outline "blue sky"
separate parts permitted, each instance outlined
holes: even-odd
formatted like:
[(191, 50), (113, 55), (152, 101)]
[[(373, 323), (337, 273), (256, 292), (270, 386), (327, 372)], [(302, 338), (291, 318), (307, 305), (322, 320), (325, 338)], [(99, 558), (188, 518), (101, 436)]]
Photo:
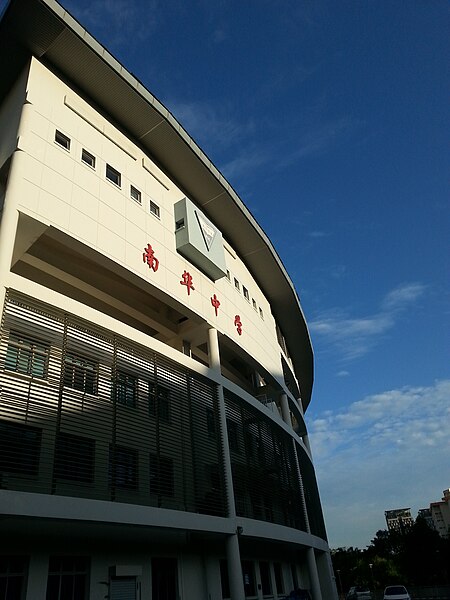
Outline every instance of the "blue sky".
[(331, 546), (366, 546), (377, 530), (385, 527), (384, 510), (399, 507), (421, 508), (440, 498), (442, 490), (450, 486), (450, 413), (448, 236), (449, 30), (449, 4), (443, 1), (331, 0), (193, 0), (64, 0), (63, 5), (173, 112), (182, 124), (225, 175), (272, 240), (298, 290), (311, 333), (315, 354), (315, 389), (307, 417)]

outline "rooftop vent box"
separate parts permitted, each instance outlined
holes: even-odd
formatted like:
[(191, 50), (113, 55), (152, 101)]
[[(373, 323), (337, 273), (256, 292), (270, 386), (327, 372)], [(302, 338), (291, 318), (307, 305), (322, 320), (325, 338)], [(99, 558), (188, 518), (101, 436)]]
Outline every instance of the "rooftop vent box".
[(188, 199), (184, 198), (176, 203), (174, 207), (176, 246), (177, 251), (214, 281), (226, 276), (226, 269), (222, 234), (200, 210)]

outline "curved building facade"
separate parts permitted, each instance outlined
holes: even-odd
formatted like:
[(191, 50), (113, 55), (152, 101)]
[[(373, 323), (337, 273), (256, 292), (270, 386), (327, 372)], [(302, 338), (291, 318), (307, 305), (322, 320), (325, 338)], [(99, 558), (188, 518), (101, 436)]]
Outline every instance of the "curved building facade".
[(318, 491), (304, 417), (312, 390), (313, 358), (308, 331), (295, 289), (272, 245), (232, 188), (168, 111), (55, 1), (51, 0), (11, 0), (0, 18), (1, 79), (0, 84), (0, 539), (0, 598), (16, 600), (165, 600), (280, 599), (297, 587), (309, 589), (314, 600), (337, 598)]

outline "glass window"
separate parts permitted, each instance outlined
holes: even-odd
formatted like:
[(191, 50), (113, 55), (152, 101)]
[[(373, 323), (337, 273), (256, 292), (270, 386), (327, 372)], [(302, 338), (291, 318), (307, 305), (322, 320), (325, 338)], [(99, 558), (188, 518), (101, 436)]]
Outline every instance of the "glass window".
[(259, 310), (259, 312), (261, 319), (264, 319), (264, 316), (263, 311), (260, 307)]
[(88, 596), (89, 570), (89, 559), (85, 557), (61, 556), (54, 556), (49, 559), (46, 600), (87, 600)]
[(214, 412), (212, 409), (207, 408), (206, 410), (207, 428), (209, 437), (215, 438), (216, 436), (216, 424)]
[(42, 429), (7, 421), (0, 421), (0, 473), (3, 472), (13, 473), (21, 475), (30, 475), (34, 476), (38, 474), (40, 454)]
[(47, 374), (49, 348), (48, 344), (29, 338), (20, 334), (11, 332), (9, 339), (5, 363), (5, 369), (30, 375), (35, 377), (46, 378)]
[(141, 197), (141, 193), (137, 188), (132, 185), (130, 187), (130, 194), (131, 198), (140, 204), (141, 204), (142, 199)]
[(70, 138), (65, 135), (61, 132), (57, 130), (56, 129), (55, 136), (55, 142), (62, 147), (67, 150), (70, 150), (70, 146), (71, 142)]
[(82, 152), (81, 159), (84, 163), (93, 168), (95, 168), (96, 158), (90, 153), (87, 150), (83, 149)]
[(281, 563), (277, 562), (273, 563), (275, 579), (276, 589), (276, 594), (280, 594), (284, 593), (284, 584), (283, 580), (282, 567)]
[(95, 455), (95, 440), (70, 434), (61, 431), (57, 436), (55, 462), (55, 476), (60, 479), (89, 483), (93, 483), (94, 477)]
[(227, 280), (231, 282), (231, 275), (229, 270), (227, 268), (226, 273)]
[(257, 304), (255, 299), (253, 297), (252, 299), (252, 305), (255, 311), (256, 309), (257, 311)]
[(0, 556), (0, 600), (21, 600), (24, 598), (26, 574), (28, 567), (28, 557), (12, 556)]
[(156, 417), (162, 421), (170, 422), (170, 391), (165, 387), (149, 382), (149, 411), (150, 415)]
[(251, 596), (256, 596), (255, 578), (254, 571), (254, 564), (250, 561), (242, 561), (242, 570), (244, 586), (245, 594), (246, 597)]
[(120, 187), (121, 185), (121, 173), (108, 164), (106, 166), (106, 178), (110, 181), (116, 185)]
[(72, 353), (67, 353), (64, 362), (64, 386), (68, 387), (92, 394), (96, 394), (98, 364), (93, 361)]
[[(158, 218), (160, 218), (160, 208), (157, 204), (152, 201), (150, 201), (150, 213), (157, 217)], [(178, 229), (182, 227), (176, 227)], [(184, 221), (183, 224), (184, 226)]]
[(138, 381), (136, 377), (120, 371), (117, 373), (116, 386), (116, 396), (117, 402), (126, 406), (132, 407), (136, 407), (137, 397), (137, 385)]
[(229, 445), (229, 449), (235, 452), (239, 452), (239, 447), (238, 428), (237, 423), (227, 418), (227, 428)]
[(244, 285), (243, 288), (243, 294), (245, 299), (250, 302), (249, 292), (247, 288)]
[(128, 448), (121, 446), (110, 447), (109, 464), (109, 480), (110, 486), (130, 490), (137, 490), (138, 486), (138, 450)]
[(222, 597), (223, 599), (230, 598), (230, 591), (228, 571), (228, 564), (226, 560), (220, 560), (220, 569), (221, 581)]
[(239, 291), (240, 291), (240, 285), (239, 281), (235, 278), (234, 277), (234, 281), (235, 289)]
[(150, 493), (160, 496), (173, 497), (174, 495), (174, 484), (173, 461), (171, 458), (154, 454), (150, 454), (149, 470), (150, 486)]
[(262, 561), (259, 563), (260, 571), (261, 583), (262, 591), (263, 595), (272, 595), (272, 589), (270, 573), (270, 567), (269, 562)]

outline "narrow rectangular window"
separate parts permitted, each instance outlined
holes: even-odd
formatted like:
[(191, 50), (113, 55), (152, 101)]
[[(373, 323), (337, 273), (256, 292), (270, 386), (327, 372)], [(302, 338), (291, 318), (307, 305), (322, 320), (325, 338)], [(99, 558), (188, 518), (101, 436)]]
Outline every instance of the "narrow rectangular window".
[(149, 465), (150, 493), (160, 496), (173, 497), (174, 495), (174, 484), (173, 461), (171, 458), (154, 454), (150, 454), (149, 461), (150, 459)]
[(42, 429), (7, 421), (0, 421), (0, 472), (12, 473), (20, 475), (34, 476), (38, 475), (41, 446)]
[(264, 319), (264, 316), (263, 311), (260, 306), (259, 308), (259, 312), (261, 319), (265, 320)]
[(89, 572), (89, 559), (85, 557), (61, 556), (51, 556), (49, 562), (46, 597), (46, 600), (87, 600), (88, 596)]
[(240, 285), (239, 281), (235, 278), (234, 277), (234, 281), (235, 289), (239, 291), (240, 291)]
[(92, 483), (94, 479), (95, 451), (95, 440), (63, 432), (59, 432), (57, 436), (56, 444), (55, 465), (55, 476), (59, 479), (78, 482)]
[(82, 162), (83, 162), (92, 168), (95, 169), (96, 160), (95, 156), (90, 153), (86, 150), (82, 148), (82, 153), (81, 158)]
[(60, 146), (69, 151), (70, 151), (70, 147), (71, 143), (71, 139), (57, 129), (55, 132), (55, 142)]
[(29, 375), (40, 378), (47, 378), (49, 346), (42, 342), (27, 337), (15, 332), (10, 333), (5, 363), (5, 369)]
[(257, 310), (257, 304), (255, 299), (253, 297), (252, 300), (252, 305), (254, 310)]
[(132, 184), (130, 187), (130, 194), (131, 198), (137, 202), (137, 203), (141, 204), (142, 200), (141, 196), (141, 192), (135, 187)]
[(136, 407), (137, 399), (137, 385), (138, 381), (137, 378), (132, 375), (120, 371), (117, 373), (116, 384), (116, 396), (117, 402), (126, 406), (131, 407)]
[(260, 569), (260, 573), (261, 581), (262, 592), (264, 596), (272, 594), (272, 589), (270, 573), (270, 567), (269, 562), (264, 561), (260, 561), (259, 565)]
[(138, 490), (138, 450), (128, 448), (121, 446), (111, 447), (109, 458), (109, 485), (118, 488), (128, 490)]
[(20, 600), (24, 597), (26, 576), (28, 569), (28, 558), (21, 556), (2, 556), (0, 559), (0, 600)]
[(119, 187), (121, 186), (121, 173), (108, 164), (106, 166), (106, 178), (113, 183)]
[(64, 360), (64, 385), (71, 388), (95, 395), (97, 390), (97, 380), (98, 364), (91, 360), (72, 353), (67, 353)]
[(227, 419), (227, 427), (229, 446), (230, 450), (236, 452), (240, 451), (239, 447), (238, 426), (233, 420)]
[(276, 591), (277, 595), (285, 593), (284, 592), (284, 584), (283, 580), (282, 567), (281, 563), (277, 562), (273, 563), (275, 579), (276, 589)]
[(227, 268), (226, 273), (227, 280), (231, 282), (231, 275), (229, 270)]
[(161, 421), (170, 422), (170, 391), (165, 387), (149, 382), (149, 411), (150, 415), (155, 417)]
[(243, 294), (245, 299), (249, 302), (250, 302), (250, 299), (248, 290), (244, 285), (243, 287)]
[[(150, 213), (157, 217), (158, 218), (160, 218), (160, 208), (157, 204), (152, 201), (150, 201)], [(184, 225), (184, 220), (183, 222), (183, 227)], [(179, 227), (178, 227), (176, 228), (181, 228)]]
[(216, 422), (214, 412), (212, 409), (208, 408), (206, 410), (206, 417), (208, 436), (212, 438), (216, 438)]

